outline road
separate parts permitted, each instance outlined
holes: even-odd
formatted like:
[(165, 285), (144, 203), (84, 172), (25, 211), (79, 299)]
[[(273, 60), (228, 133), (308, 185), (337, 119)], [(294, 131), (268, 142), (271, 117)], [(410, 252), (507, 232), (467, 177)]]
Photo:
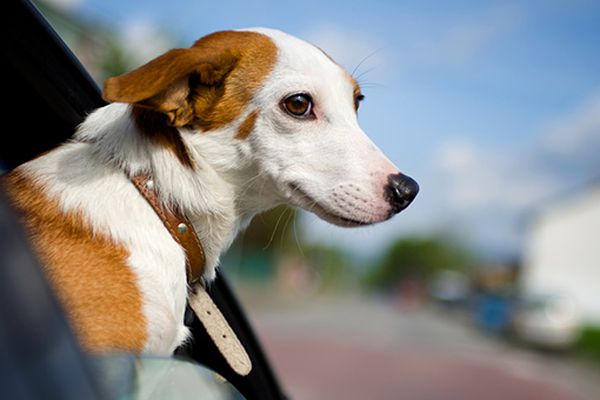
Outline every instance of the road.
[(438, 310), (404, 311), (383, 302), (361, 298), (317, 298), (298, 301), (273, 301), (266, 305), (250, 308), (250, 316), (283, 384), (291, 399), (308, 400), (334, 399), (407, 400), (467, 400), (471, 399), (502, 400), (600, 400), (600, 370), (595, 366), (569, 356), (545, 354), (518, 347), (480, 333), (463, 318)]

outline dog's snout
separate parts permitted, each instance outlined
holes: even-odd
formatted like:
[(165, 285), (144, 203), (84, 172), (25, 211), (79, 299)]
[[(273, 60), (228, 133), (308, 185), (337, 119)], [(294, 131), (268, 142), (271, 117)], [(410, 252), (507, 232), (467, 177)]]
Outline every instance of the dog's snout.
[(403, 174), (400, 173), (396, 174), (388, 175), (388, 184), (384, 187), (386, 200), (391, 204), (391, 210), (390, 214), (396, 214), (408, 207), (414, 199), (419, 191), (419, 186), (415, 180)]

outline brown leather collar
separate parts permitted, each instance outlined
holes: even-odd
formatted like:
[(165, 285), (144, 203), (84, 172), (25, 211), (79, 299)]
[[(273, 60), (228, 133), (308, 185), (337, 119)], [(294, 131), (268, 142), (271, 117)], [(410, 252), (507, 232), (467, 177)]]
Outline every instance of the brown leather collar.
[(131, 180), (134, 185), (152, 207), (176, 242), (184, 248), (187, 257), (186, 266), (187, 281), (189, 285), (196, 282), (201, 278), (205, 264), (205, 257), (202, 245), (190, 221), (181, 213), (175, 210), (171, 210), (160, 202), (153, 181), (149, 175), (141, 173), (132, 177)]

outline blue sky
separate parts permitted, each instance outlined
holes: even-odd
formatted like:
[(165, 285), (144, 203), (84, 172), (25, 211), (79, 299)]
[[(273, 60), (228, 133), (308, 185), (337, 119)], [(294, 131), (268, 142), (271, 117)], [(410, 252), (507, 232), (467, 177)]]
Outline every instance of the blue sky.
[(320, 45), (350, 71), (369, 55), (357, 71), (367, 97), (360, 111), (361, 126), (398, 166), (421, 183), (422, 191), (413, 206), (387, 224), (358, 230), (345, 230), (329, 226), (306, 215), (303, 222), (313, 240), (335, 241), (351, 248), (361, 247), (375, 250), (400, 234), (442, 231), (462, 239), (488, 254), (518, 254), (529, 213), (600, 175), (600, 2), (586, 1), (369, 1), (237, 1), (205, 2), (194, 0), (149, 1), (95, 0), (51, 0), (90, 21), (98, 21), (121, 33), (124, 41), (129, 41), (132, 51), (142, 54), (140, 63), (171, 45), (189, 45), (196, 39), (211, 31), (256, 26), (275, 27)]

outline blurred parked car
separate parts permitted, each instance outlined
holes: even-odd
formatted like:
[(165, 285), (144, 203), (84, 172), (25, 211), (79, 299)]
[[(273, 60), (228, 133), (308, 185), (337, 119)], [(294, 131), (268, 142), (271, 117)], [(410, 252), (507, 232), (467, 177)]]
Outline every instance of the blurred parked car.
[(430, 285), (430, 294), (433, 299), (440, 303), (451, 307), (454, 306), (463, 306), (468, 301), (470, 293), (470, 286), (468, 277), (463, 273), (450, 270), (444, 270), (437, 274), (433, 279)]
[(544, 348), (560, 350), (567, 349), (575, 343), (579, 337), (582, 324), (582, 316), (575, 300), (568, 296), (547, 294), (539, 294), (535, 295), (529, 295), (520, 301), (515, 313), (513, 324), (514, 331), (518, 338), (527, 343)]

